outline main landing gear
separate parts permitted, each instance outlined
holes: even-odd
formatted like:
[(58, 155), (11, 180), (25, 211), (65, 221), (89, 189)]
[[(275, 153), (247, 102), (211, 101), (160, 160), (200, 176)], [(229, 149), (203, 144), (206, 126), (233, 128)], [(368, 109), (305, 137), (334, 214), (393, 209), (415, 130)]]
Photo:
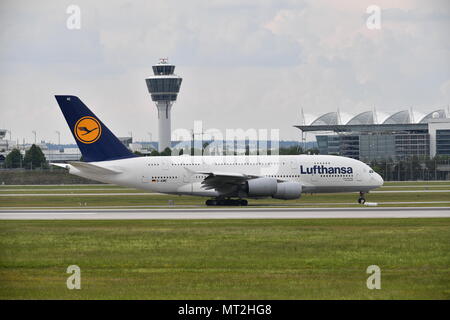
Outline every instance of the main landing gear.
[(209, 199), (211, 200), (206, 200), (205, 204), (208, 206), (246, 206), (248, 205), (248, 201), (244, 199)]
[(358, 199), (358, 203), (360, 204), (364, 204), (366, 201), (364, 196), (365, 194), (364, 192), (360, 192), (360, 197)]

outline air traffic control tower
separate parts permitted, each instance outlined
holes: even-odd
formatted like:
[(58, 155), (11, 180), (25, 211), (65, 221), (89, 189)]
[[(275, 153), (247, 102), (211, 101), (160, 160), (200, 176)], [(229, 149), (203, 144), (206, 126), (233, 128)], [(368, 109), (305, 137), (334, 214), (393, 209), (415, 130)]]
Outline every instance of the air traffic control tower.
[(172, 104), (176, 101), (178, 93), (180, 89), (182, 78), (174, 74), (175, 65), (169, 64), (167, 58), (161, 58), (158, 64), (152, 66), (154, 74), (145, 80), (150, 94), (158, 109), (159, 142), (159, 146), (158, 148), (160, 152), (166, 148), (171, 146), (171, 110)]

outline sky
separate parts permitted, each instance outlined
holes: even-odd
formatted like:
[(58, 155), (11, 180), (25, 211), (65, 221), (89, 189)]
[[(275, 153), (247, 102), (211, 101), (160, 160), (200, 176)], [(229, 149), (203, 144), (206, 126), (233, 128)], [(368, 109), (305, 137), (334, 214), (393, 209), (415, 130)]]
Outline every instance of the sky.
[[(291, 0), (130, 1), (2, 1), (0, 7), (0, 127), (11, 131), (12, 140), (33, 142), (35, 130), (38, 140), (57, 142), (56, 130), (60, 132), (61, 144), (75, 142), (54, 98), (55, 94), (78, 95), (117, 136), (133, 135), (134, 140), (142, 140), (157, 139), (157, 110), (146, 88), (145, 77), (152, 75), (152, 66), (163, 56), (176, 66), (175, 73), (184, 78), (178, 98), (172, 109), (172, 129), (194, 127), (194, 121), (202, 120), (204, 130), (214, 128), (223, 132), (227, 129), (279, 129), (281, 140), (298, 140), (301, 132), (292, 126), (301, 122), (301, 108), (308, 123), (321, 114), (339, 109), (343, 119), (374, 108), (381, 116), (412, 107), (417, 117), (450, 104), (450, 1), (378, 0), (331, 1), (315, 0)], [(71, 4), (80, 8), (80, 29), (69, 29), (66, 24), (73, 14), (66, 11)], [(380, 29), (369, 29), (366, 21), (373, 19), (373, 11), (366, 12), (371, 4), (380, 7)]]

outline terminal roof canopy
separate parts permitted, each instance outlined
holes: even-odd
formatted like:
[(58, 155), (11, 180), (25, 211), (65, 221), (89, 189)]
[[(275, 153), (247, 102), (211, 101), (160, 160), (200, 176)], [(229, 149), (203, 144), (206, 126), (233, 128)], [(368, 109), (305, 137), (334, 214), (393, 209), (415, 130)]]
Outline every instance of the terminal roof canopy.
[(347, 125), (357, 125), (370, 124), (374, 124), (374, 115), (372, 111), (365, 111), (367, 112), (363, 112), (355, 116), (347, 122)]
[(446, 114), (444, 109), (438, 109), (440, 110), (436, 110), (428, 114), (421, 119), (419, 123), (427, 123), (431, 120), (436, 119), (442, 119), (446, 118)]
[(337, 125), (338, 123), (338, 113), (336, 112), (331, 112), (323, 115), (314, 120), (310, 125)]
[(383, 123), (384, 124), (402, 124), (411, 123), (411, 121), (410, 114), (408, 110), (405, 110), (395, 113), (387, 118)]
[(405, 132), (424, 133), (428, 132), (428, 124), (437, 121), (444, 121), (449, 118), (450, 113), (443, 109), (438, 109), (421, 118), (419, 122), (414, 121), (409, 111), (405, 110), (394, 113), (381, 123), (378, 123), (375, 111), (368, 111), (360, 113), (353, 117), (345, 124), (341, 124), (339, 120), (339, 116), (338, 112), (329, 112), (318, 117), (308, 125), (294, 125), (304, 132), (333, 131), (337, 133), (350, 132), (366, 132), (371, 133), (380, 132), (384, 133), (389, 132)]

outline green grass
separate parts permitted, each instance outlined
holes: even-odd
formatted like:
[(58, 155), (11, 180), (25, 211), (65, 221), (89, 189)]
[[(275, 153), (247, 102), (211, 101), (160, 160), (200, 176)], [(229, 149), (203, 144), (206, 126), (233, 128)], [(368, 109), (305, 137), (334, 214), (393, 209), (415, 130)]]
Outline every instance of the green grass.
[(55, 191), (62, 188), (65, 189), (94, 189), (98, 188), (105, 189), (105, 188), (110, 189), (127, 189), (127, 188), (115, 185), (107, 184), (71, 184), (67, 185), (61, 184), (63, 185), (0, 185), (0, 190), (9, 189), (25, 189), (42, 190)]
[[(0, 197), (0, 207), (52, 207), (75, 206), (114, 206), (158, 205), (167, 205), (169, 200), (173, 200), (175, 205), (203, 205), (206, 198), (189, 196), (161, 195), (157, 195), (153, 194), (145, 195), (101, 196), (97, 195), (82, 196), (75, 194), (68, 196), (44, 196)], [(336, 203), (356, 203), (358, 197), (357, 193), (336, 193), (332, 194), (304, 194), (300, 199), (292, 200), (263, 199), (259, 200), (249, 200), (249, 205), (267, 205), (304, 206), (309, 204), (322, 203), (328, 203), (332, 206)], [(418, 192), (409, 192), (407, 193), (373, 193), (366, 196), (367, 201), (372, 202), (404, 202), (413, 201), (417, 202), (436, 201), (447, 201), (450, 203), (450, 192), (434, 192), (430, 193)], [(429, 204), (422, 204), (426, 206)]]
[[(450, 299), (450, 219), (344, 219), (340, 220), (229, 220), (173, 221), (0, 221), (0, 299)], [(81, 290), (67, 290), (65, 269), (74, 263), (81, 268)], [(381, 290), (367, 290), (365, 269), (374, 263), (381, 268)]]
[(0, 189), (0, 195), (3, 194), (81, 194), (90, 193), (88, 194), (109, 193), (113, 194), (116, 193), (147, 193), (146, 191), (135, 189), (130, 189), (132, 188), (127, 189), (123, 188), (124, 189), (118, 189), (108, 188), (104, 190), (100, 189), (77, 189), (59, 190), (37, 189), (39, 190), (33, 189), (23, 191), (19, 189), (19, 190), (14, 189), (13, 191), (5, 191)]
[[(0, 195), (13, 193), (20, 194), (36, 194), (57, 193), (72, 194), (68, 196), (48, 196), (0, 197), (0, 208), (5, 207), (77, 207), (110, 206), (128, 207), (133, 206), (166, 206), (171, 199), (177, 206), (203, 205), (206, 199), (202, 197), (148, 194), (140, 195), (114, 195), (114, 193), (145, 193), (144, 191), (130, 188), (104, 184), (105, 185), (72, 185), (50, 186), (43, 185), (35, 186), (0, 186)], [(365, 197), (370, 202), (416, 202), (447, 201), (446, 203), (404, 204), (380, 204), (380, 206), (450, 206), (450, 193), (444, 191), (450, 189), (444, 185), (449, 185), (450, 181), (407, 181), (405, 182), (386, 182), (384, 187), (377, 189), (377, 191), (400, 191), (404, 190), (416, 192), (398, 193), (370, 193)], [(314, 207), (341, 206), (335, 203), (340, 203), (344, 206), (355, 204), (358, 197), (357, 193), (337, 193), (333, 194), (303, 194), (301, 198), (289, 201), (273, 199), (249, 200), (249, 205), (262, 205), (267, 206), (280, 205), (294, 207), (316, 206)], [(442, 190), (442, 192), (427, 193), (422, 190)], [(108, 193), (111, 195), (94, 195), (97, 193)], [(90, 193), (90, 196), (79, 195), (79, 193)], [(416, 187), (401, 187), (407, 185)], [(97, 190), (85, 190), (87, 189), (99, 189)], [(24, 192), (19, 189), (26, 189)]]

